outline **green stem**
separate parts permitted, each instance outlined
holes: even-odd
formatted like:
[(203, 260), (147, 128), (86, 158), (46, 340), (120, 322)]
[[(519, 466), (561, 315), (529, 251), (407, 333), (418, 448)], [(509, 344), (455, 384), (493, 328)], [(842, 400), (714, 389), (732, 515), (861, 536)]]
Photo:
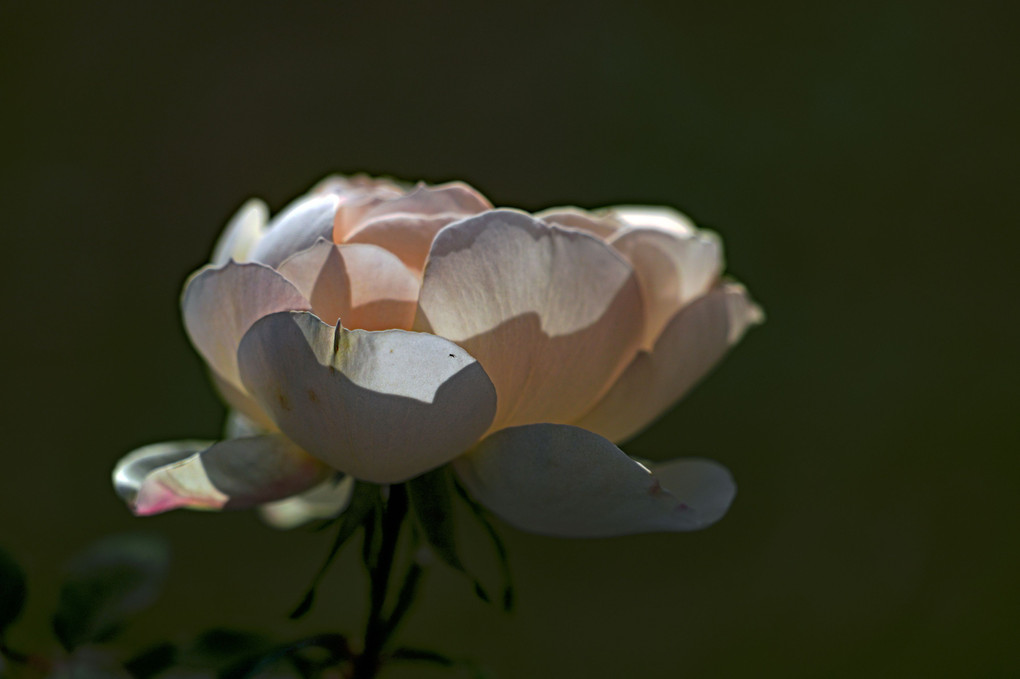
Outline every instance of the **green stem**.
[(381, 534), (378, 551), (373, 557), (370, 569), (370, 610), (366, 626), (365, 645), (363, 652), (355, 661), (353, 679), (373, 679), (378, 673), (382, 653), (394, 626), (392, 617), (388, 620), (382, 615), (389, 588), (395, 554), (401, 528), (408, 509), (408, 501), (406, 489), (403, 485), (392, 485), (390, 489), (380, 526)]

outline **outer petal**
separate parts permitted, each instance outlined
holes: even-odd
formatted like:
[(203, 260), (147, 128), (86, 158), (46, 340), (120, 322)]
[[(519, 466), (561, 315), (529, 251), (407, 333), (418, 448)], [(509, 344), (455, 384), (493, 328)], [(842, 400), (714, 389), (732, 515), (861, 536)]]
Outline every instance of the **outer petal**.
[(275, 268), (289, 256), (314, 245), (319, 238), (331, 239), (334, 218), (342, 199), (338, 195), (331, 193), (321, 193), (300, 198), (271, 221), (267, 232), (258, 243), (252, 253), (251, 259)]
[(575, 424), (615, 441), (625, 441), (649, 424), (704, 377), (751, 325), (761, 322), (763, 318), (761, 311), (750, 299), (742, 286), (733, 283), (720, 286), (681, 309), (666, 326), (651, 352), (640, 352), (601, 401)]
[(410, 329), (415, 314), (419, 285), (419, 279), (406, 268), (396, 256), (375, 245), (337, 245), (321, 239), (313, 247), (292, 256), (279, 266), (279, 272), (296, 285), (299, 291), (310, 301), (312, 311), (331, 326), (341, 319), (345, 327), (370, 330)]
[(522, 213), (498, 209), (452, 224), (438, 233), (426, 267), (415, 326), (457, 342), (481, 362), (499, 394), (499, 409), (493, 429), (535, 422), (569, 422), (585, 413), (634, 355), (643, 330), (643, 310), (637, 278), (628, 263), (602, 241), (586, 233), (549, 226)]
[(259, 320), (243, 338), (238, 354), (242, 379), (249, 391), (288, 436), (312, 454), (336, 468), (361, 479), (379, 483), (399, 483), (450, 461), (477, 440), (491, 423), (497, 401), (494, 388), (482, 368), (467, 352), (441, 337), (398, 330), (371, 332), (331, 327), (309, 313), (279, 313)]
[(303, 451), (281, 434), (232, 439), (221, 442), (187, 441), (155, 444), (133, 451), (118, 463), (113, 474), (115, 489), (137, 515), (151, 515), (182, 507), (213, 510), (245, 508), (291, 496), (315, 486), (335, 472)]
[(349, 504), (353, 493), (354, 479), (350, 475), (339, 478), (330, 478), (319, 485), (301, 494), (282, 500), (259, 506), (259, 512), (264, 520), (273, 527), (285, 530), (291, 529), (317, 519), (328, 519), (339, 515)]
[(622, 231), (608, 241), (626, 257), (638, 274), (646, 307), (647, 320), (644, 347), (651, 348), (668, 321), (684, 304), (708, 291), (718, 278), (723, 268), (721, 241), (713, 232), (694, 230), (688, 235), (677, 232), (651, 228), (634, 228)]
[(238, 262), (248, 261), (255, 246), (261, 238), (264, 232), (268, 218), (268, 209), (264, 202), (258, 199), (251, 199), (242, 206), (230, 221), (214, 247), (211, 263), (217, 266), (225, 264), (232, 259)]
[(238, 264), (231, 262), (220, 268), (205, 268), (193, 275), (186, 284), (182, 299), (182, 306), (185, 328), (193, 344), (211, 368), (231, 386), (243, 392), (237, 369), (236, 351), (242, 336), (258, 318), (277, 311), (309, 308), (306, 300), (294, 286), (274, 270), (257, 263)]
[[(475, 498), (507, 522), (525, 531), (564, 537), (607, 537), (635, 533), (698, 530), (721, 518), (736, 490), (724, 468), (714, 465), (711, 473), (699, 465), (689, 479), (683, 473), (691, 468), (668, 466), (667, 478), (659, 478), (607, 440), (584, 429), (564, 425), (538, 424), (501, 430), (486, 438), (476, 449), (454, 462), (458, 475)], [(667, 481), (680, 481), (676, 490)]]

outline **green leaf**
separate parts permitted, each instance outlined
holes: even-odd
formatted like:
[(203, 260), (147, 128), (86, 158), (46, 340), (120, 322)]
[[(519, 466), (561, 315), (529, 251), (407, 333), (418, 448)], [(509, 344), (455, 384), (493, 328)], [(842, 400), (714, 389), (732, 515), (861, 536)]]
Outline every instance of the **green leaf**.
[(489, 537), (497, 556), (503, 581), (502, 609), (506, 612), (512, 611), (515, 603), (515, 595), (508, 555), (505, 545), (489, 518), (487, 510), (475, 501), (460, 483), (454, 483), (454, 487), (460, 497), (470, 509), (472, 513)]
[(115, 635), (130, 617), (151, 605), (160, 591), (168, 573), (169, 549), (164, 540), (150, 534), (127, 534), (109, 537), (99, 541), (75, 557), (68, 565), (67, 576), (60, 590), (58, 607), (53, 619), (54, 632), (66, 649), (71, 650), (84, 643), (105, 641)]
[(27, 594), (26, 578), (20, 566), (6, 550), (0, 548), (0, 640), (6, 630), (19, 616), (23, 608)]
[(460, 557), (456, 544), (455, 526), (449, 473), (445, 466), (410, 480), (407, 485), (416, 524), (430, 546), (444, 563), (465, 575), (470, 579), (476, 594), (487, 603), (491, 603), (491, 597), (478, 579), (468, 571)]
[(373, 521), (381, 502), (378, 485), (358, 481), (354, 488), (351, 501), (345, 512), (337, 519), (339, 527), (329, 552), (313, 579), (302, 600), (290, 614), (290, 619), (297, 619), (306, 615), (313, 605), (317, 588), (342, 546), (369, 520)]
[(414, 517), (418, 527), (436, 554), (449, 566), (463, 572), (465, 568), (456, 549), (455, 529), (449, 479), (445, 468), (442, 467), (408, 481), (407, 486)]

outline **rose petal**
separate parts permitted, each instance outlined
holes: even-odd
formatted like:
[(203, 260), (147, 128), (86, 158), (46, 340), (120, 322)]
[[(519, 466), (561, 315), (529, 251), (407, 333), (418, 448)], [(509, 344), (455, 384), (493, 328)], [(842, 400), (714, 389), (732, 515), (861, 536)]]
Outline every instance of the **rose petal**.
[(293, 255), (280, 265), (279, 272), (294, 284), (311, 304), (311, 310), (330, 326), (342, 319), (344, 327), (369, 330), (410, 329), (415, 314), (419, 285), (417, 277), (408, 270), (394, 254), (374, 245), (337, 245), (321, 239), (313, 247)]
[(307, 302), (298, 290), (276, 271), (257, 263), (240, 264), (229, 262), (221, 268), (207, 267), (194, 274), (187, 282), (182, 297), (182, 308), (185, 328), (193, 344), (211, 368), (231, 386), (244, 394), (237, 370), (236, 350), (242, 336), (258, 318), (277, 311), (309, 308)]
[(317, 485), (335, 472), (303, 451), (281, 434), (232, 439), (221, 442), (187, 441), (156, 444), (137, 449), (123, 458), (115, 468), (113, 477), (116, 492), (126, 500), (136, 515), (151, 515), (182, 507), (211, 510), (244, 508), (288, 497)]
[(686, 236), (674, 231), (641, 227), (624, 230), (610, 239), (610, 244), (623, 254), (635, 269), (641, 284), (647, 319), (644, 347), (650, 349), (666, 324), (683, 305), (706, 292), (716, 281), (723, 267), (721, 242), (714, 233), (698, 230)]
[(269, 525), (282, 530), (288, 530), (317, 519), (329, 519), (337, 516), (344, 511), (350, 502), (354, 486), (354, 479), (350, 475), (337, 478), (331, 478), (305, 492), (283, 500), (262, 505), (258, 509), (261, 516)]
[(446, 340), (432, 335), (396, 330), (373, 332), (330, 327), (311, 313), (276, 313), (256, 322), (243, 339), (238, 354), (242, 379), (247, 389), (273, 417), (280, 429), (311, 454), (354, 477), (378, 483), (399, 483), (450, 461), (478, 439), (492, 422), (497, 395), (483, 369), (467, 352)]
[(414, 328), (430, 331), (460, 344), (482, 364), (499, 394), (498, 413), (493, 428), (536, 422), (569, 422), (585, 413), (634, 355), (643, 331), (643, 309), (636, 275), (623, 258), (602, 241), (586, 233), (549, 226), (522, 213), (498, 209), (449, 225), (436, 236), (425, 272)]
[(742, 336), (748, 328), (762, 321), (761, 310), (752, 302), (742, 286), (730, 283), (718, 287), (682, 308), (666, 326), (651, 352), (641, 351), (600, 402), (574, 424), (600, 434), (610, 440), (619, 442), (630, 438), (649, 424), (694, 386)]
[(232, 259), (237, 262), (249, 261), (252, 251), (264, 233), (268, 217), (268, 208), (264, 202), (258, 199), (251, 199), (244, 204), (232, 218), (215, 245), (211, 263), (218, 266), (226, 263)]
[(609, 208), (606, 212), (632, 228), (655, 228), (673, 232), (683, 235), (691, 235), (698, 230), (691, 219), (673, 208), (656, 206), (630, 206), (622, 205)]
[(268, 230), (253, 250), (251, 259), (275, 268), (289, 256), (313, 246), (319, 238), (331, 239), (332, 235), (334, 218), (341, 200), (337, 195), (330, 193), (321, 193), (299, 198), (270, 222)]
[[(661, 479), (605, 439), (584, 429), (565, 425), (537, 424), (500, 430), (486, 438), (476, 449), (454, 461), (454, 468), (471, 494), (500, 518), (525, 531), (563, 537), (605, 537), (648, 532), (697, 530), (721, 518), (735, 491), (732, 481), (725, 483), (720, 473), (711, 474), (704, 468), (667, 466), (667, 478)], [(666, 481), (681, 481), (675, 490)], [(685, 478), (685, 470), (696, 472)]]
[(400, 213), (431, 217), (446, 214), (472, 215), (492, 208), (491, 204), (477, 191), (463, 182), (450, 182), (442, 185), (430, 186), (420, 184), (404, 195), (384, 200), (361, 204), (351, 203), (343, 205), (337, 216), (333, 233), (333, 240), (338, 243), (346, 242), (361, 226), (371, 220), (386, 216)]
[(432, 243), (439, 230), (451, 223), (470, 216), (462, 213), (442, 213), (438, 215), (420, 215), (409, 213), (395, 213), (373, 218), (361, 223), (357, 229), (346, 239), (345, 243), (365, 243), (380, 246), (397, 256), (405, 266), (419, 275), (423, 269)]
[(620, 229), (626, 225), (610, 213), (596, 214), (573, 207), (559, 207), (549, 209), (534, 215), (548, 224), (585, 231), (602, 239), (607, 240)]

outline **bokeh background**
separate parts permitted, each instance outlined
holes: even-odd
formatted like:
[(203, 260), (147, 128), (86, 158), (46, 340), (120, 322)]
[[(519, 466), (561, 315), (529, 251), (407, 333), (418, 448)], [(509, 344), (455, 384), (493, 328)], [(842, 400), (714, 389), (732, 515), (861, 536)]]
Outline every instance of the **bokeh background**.
[[(261, 196), (276, 210), (330, 171), (364, 171), (432, 181), (464, 178), (500, 205), (537, 209), (562, 203), (593, 207), (625, 202), (675, 205), (724, 236), (730, 272), (746, 283), (769, 316), (702, 386), (625, 449), (644, 458), (704, 455), (728, 464), (741, 488), (728, 518), (704, 533), (571, 542), (533, 536), (504, 527), (520, 599), (509, 617), (481, 604), (459, 576), (438, 567), (401, 635), (405, 642), (481, 659), (501, 677), (805, 677), (1004, 676), (1017, 671), (1018, 559), (1017, 226), (1020, 30), (1011, 3), (955, 2), (466, 2), (63, 2), (0, 0), (0, 194), (2, 198), (4, 443), (0, 476), (0, 541), (21, 559), (30, 576), (29, 613), (12, 634), (15, 645), (42, 649), (63, 561), (99, 535), (145, 527), (168, 536), (176, 556), (166, 595), (123, 638), (125, 648), (183, 638), (214, 625), (238, 626), (288, 637), (329, 630), (356, 631), (364, 614), (365, 584), (353, 554), (341, 559), (307, 620), (285, 620), (329, 546), (328, 533), (272, 531), (251, 514), (174, 513), (145, 520), (132, 518), (110, 490), (109, 469), (124, 451), (151, 441), (218, 435), (224, 413), (179, 325), (178, 294), (185, 276), (205, 261), (221, 226), (246, 197)], [(423, 670), (394, 669), (387, 677), (427, 676)]]

